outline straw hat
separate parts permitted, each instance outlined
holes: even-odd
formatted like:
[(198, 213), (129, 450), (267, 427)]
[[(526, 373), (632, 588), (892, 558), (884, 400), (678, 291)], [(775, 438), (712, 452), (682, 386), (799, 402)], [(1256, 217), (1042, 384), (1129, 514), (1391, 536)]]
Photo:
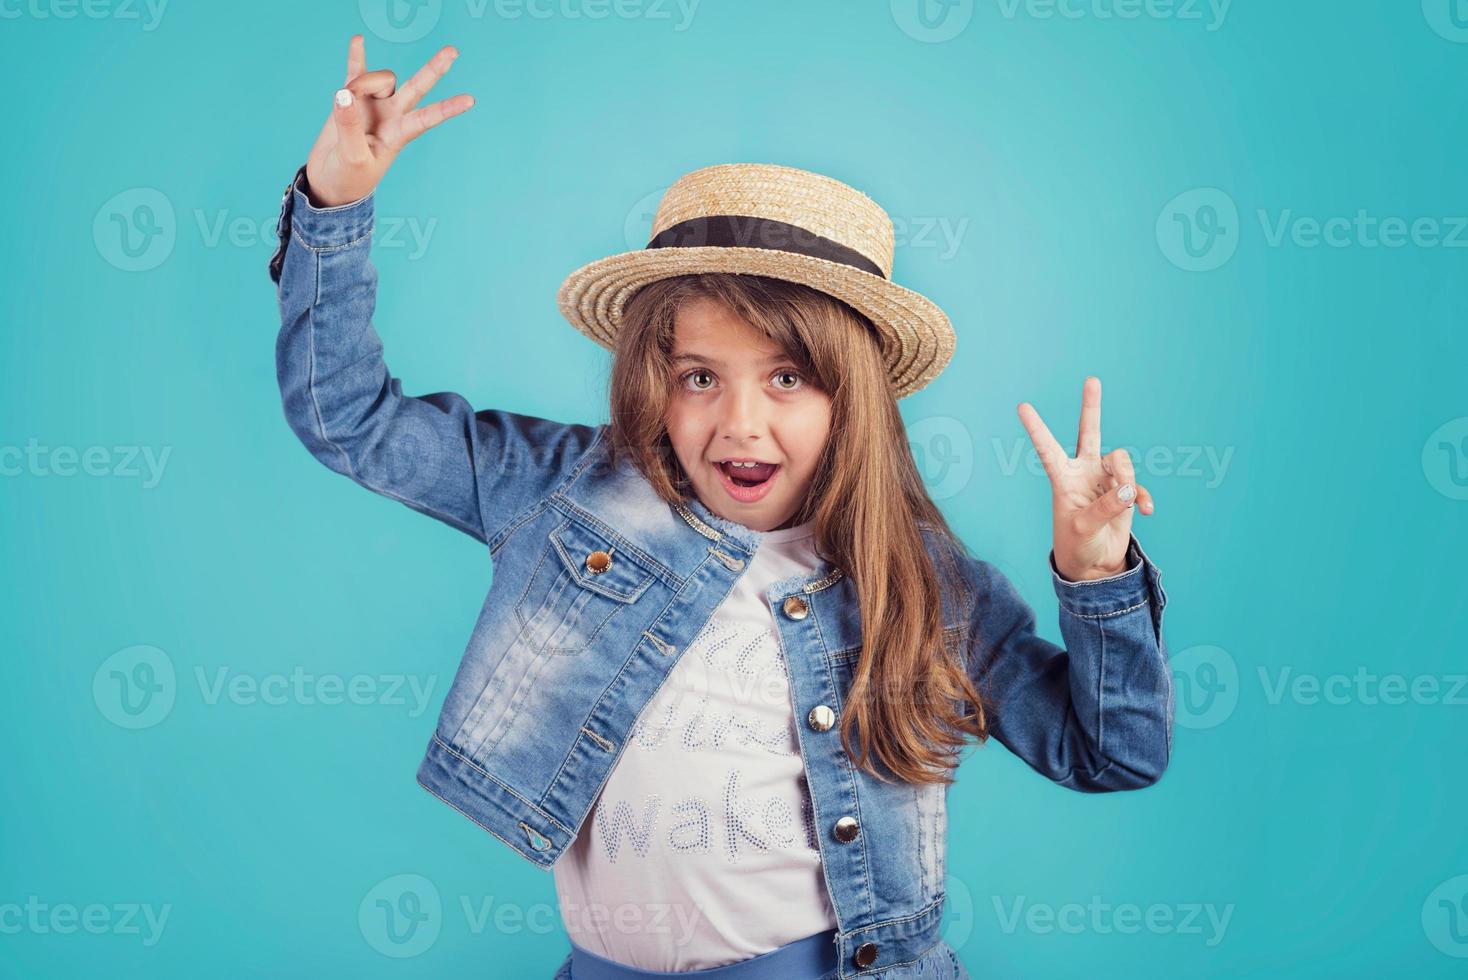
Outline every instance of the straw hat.
[(883, 356), (896, 399), (918, 391), (941, 373), (953, 354), (956, 337), (946, 314), (926, 297), (891, 281), (894, 244), (893, 222), (879, 205), (851, 186), (815, 173), (773, 164), (721, 164), (689, 172), (667, 189), (654, 216), (651, 239), (645, 248), (600, 259), (573, 271), (558, 290), (558, 305), (570, 324), (603, 347), (614, 351), (625, 303), (638, 288), (658, 280), (685, 274), (712, 272), (755, 274), (807, 285), (836, 297), (867, 317), (877, 327)]

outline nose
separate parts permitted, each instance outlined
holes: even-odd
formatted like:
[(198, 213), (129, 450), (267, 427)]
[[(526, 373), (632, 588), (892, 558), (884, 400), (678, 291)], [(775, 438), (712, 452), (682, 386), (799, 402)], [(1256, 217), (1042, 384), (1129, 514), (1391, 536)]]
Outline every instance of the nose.
[(720, 401), (719, 433), (723, 444), (727, 447), (740, 447), (758, 440), (765, 430), (767, 425), (765, 400), (758, 385), (737, 383), (729, 385)]

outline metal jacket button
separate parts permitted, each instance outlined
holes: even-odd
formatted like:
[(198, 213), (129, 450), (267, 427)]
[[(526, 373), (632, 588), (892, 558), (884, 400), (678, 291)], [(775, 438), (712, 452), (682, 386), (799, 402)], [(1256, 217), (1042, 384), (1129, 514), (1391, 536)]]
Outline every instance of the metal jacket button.
[(853, 961), (858, 968), (866, 968), (876, 961), (878, 952), (878, 948), (876, 944), (868, 942), (858, 946), (854, 953)]
[(844, 844), (855, 840), (859, 832), (859, 826), (856, 818), (845, 816), (836, 821), (833, 829), (836, 839)]
[(782, 607), (785, 614), (791, 619), (800, 620), (805, 618), (808, 614), (808, 603), (799, 596), (789, 596), (784, 600)]
[(586, 564), (589, 570), (594, 573), (601, 573), (606, 571), (611, 565), (611, 556), (609, 552), (602, 550), (597, 550), (590, 553), (586, 559)]
[(808, 715), (808, 725), (813, 731), (823, 732), (831, 729), (835, 721), (835, 713), (829, 706), (822, 704), (812, 708)]

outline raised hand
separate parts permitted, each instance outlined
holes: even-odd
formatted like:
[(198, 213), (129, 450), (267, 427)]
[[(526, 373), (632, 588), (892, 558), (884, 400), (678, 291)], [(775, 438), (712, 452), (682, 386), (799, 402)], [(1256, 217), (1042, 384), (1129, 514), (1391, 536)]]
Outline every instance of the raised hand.
[(1124, 572), (1134, 509), (1149, 515), (1156, 509), (1149, 491), (1135, 483), (1135, 472), (1128, 453), (1122, 448), (1101, 456), (1100, 418), (1101, 386), (1098, 377), (1088, 377), (1083, 387), (1083, 399), (1075, 458), (1068, 456), (1030, 402), (1020, 403), (1017, 411), (1037, 451), (1052, 487), (1053, 534), (1055, 563), (1062, 577), (1076, 581), (1102, 578)]
[(307, 178), (310, 199), (315, 206), (328, 207), (354, 202), (374, 190), (398, 152), (411, 140), (444, 121), (469, 109), (475, 103), (470, 95), (462, 94), (418, 108), (414, 107), (451, 66), (458, 53), (451, 45), (443, 47), (399, 89), (395, 74), (386, 68), (367, 72), (363, 38), (359, 33), (351, 38), (344, 87), (336, 93), (333, 108), (307, 158)]

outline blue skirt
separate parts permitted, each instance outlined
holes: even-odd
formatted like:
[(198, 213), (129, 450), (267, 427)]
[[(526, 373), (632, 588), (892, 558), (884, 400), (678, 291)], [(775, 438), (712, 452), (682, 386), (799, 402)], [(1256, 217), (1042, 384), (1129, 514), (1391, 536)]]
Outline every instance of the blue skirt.
[(837, 968), (836, 930), (831, 929), (786, 944), (750, 958), (727, 965), (692, 971), (648, 971), (616, 963), (571, 943), (572, 952), (556, 976), (562, 980), (647, 980), (651, 978), (682, 977), (697, 980), (801, 980), (834, 974)]

